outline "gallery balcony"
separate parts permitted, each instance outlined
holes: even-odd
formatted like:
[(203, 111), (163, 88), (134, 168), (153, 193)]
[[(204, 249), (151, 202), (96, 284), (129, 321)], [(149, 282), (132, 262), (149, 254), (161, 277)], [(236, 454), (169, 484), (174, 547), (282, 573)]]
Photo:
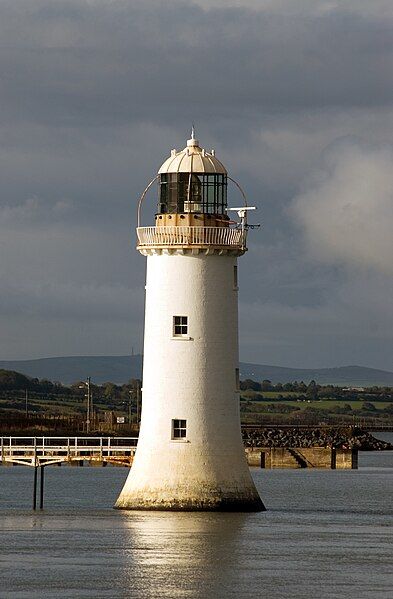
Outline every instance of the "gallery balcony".
[(194, 251), (199, 250), (208, 252), (231, 253), (239, 255), (246, 251), (245, 243), (246, 241), (244, 232), (241, 228), (219, 227), (187, 226), (152, 226), (148, 227), (138, 227), (137, 232), (138, 242), (137, 249), (143, 253), (149, 253), (149, 250), (177, 250), (181, 249)]

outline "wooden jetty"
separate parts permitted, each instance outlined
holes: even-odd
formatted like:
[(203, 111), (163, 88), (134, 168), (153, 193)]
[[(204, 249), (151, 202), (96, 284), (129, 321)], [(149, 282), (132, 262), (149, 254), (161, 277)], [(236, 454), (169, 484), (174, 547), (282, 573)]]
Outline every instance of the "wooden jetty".
[(33, 510), (37, 509), (37, 496), (38, 468), (40, 472), (39, 508), (43, 510), (44, 498), (44, 477), (45, 467), (51, 465), (59, 465), (63, 463), (71, 465), (82, 465), (86, 462), (92, 465), (105, 465), (110, 464), (114, 465), (131, 466), (138, 439), (131, 437), (0, 437), (0, 462), (1, 466), (14, 465), (22, 465), (34, 468), (33, 491)]
[(130, 466), (135, 452), (138, 439), (134, 437), (0, 437), (0, 463), (3, 465), (16, 464), (34, 467), (41, 467), (64, 463), (77, 464), (85, 461), (104, 465), (108, 464)]

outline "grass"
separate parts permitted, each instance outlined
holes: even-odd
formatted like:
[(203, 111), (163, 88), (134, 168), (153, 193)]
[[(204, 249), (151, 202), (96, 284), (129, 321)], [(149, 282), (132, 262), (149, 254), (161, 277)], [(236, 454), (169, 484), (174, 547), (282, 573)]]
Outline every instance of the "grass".
[[(362, 408), (364, 401), (356, 400), (340, 400), (333, 399), (329, 400), (324, 400), (288, 401), (285, 402), (286, 404), (296, 406), (302, 409), (306, 409), (308, 407), (312, 407), (318, 409), (330, 409), (334, 407), (342, 407), (346, 404), (350, 405), (352, 409), (357, 410)], [(377, 409), (383, 409), (391, 404), (391, 402), (383, 402), (373, 401), (369, 403), (373, 403)]]
[[(353, 410), (361, 410), (365, 401), (353, 400), (354, 401), (349, 400), (347, 401), (343, 400), (339, 401), (334, 399), (330, 400), (306, 400), (302, 401), (292, 400), (286, 400), (283, 404), (291, 406), (295, 406), (303, 410), (309, 407), (321, 410), (330, 410), (337, 407), (342, 407), (346, 404), (350, 405)], [(268, 412), (267, 408), (268, 404), (267, 402), (255, 401), (250, 400), (252, 405), (256, 412)], [(392, 405), (391, 402), (377, 401), (372, 401), (376, 408), (380, 410)], [(372, 412), (370, 410), (370, 416), (372, 416)]]

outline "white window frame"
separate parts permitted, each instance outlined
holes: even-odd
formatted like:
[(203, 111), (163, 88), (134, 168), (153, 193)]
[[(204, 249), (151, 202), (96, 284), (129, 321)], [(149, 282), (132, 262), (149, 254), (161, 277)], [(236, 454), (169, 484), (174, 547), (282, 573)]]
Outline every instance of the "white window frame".
[(178, 441), (182, 442), (187, 441), (187, 419), (182, 419), (176, 418), (172, 419), (171, 426), (171, 439), (174, 441)]
[[(174, 315), (172, 321), (172, 337), (176, 339), (190, 339), (188, 332), (189, 328), (189, 320), (187, 315)], [(176, 327), (181, 327), (182, 332), (176, 332)], [(180, 319), (180, 321), (176, 323), (176, 319)]]

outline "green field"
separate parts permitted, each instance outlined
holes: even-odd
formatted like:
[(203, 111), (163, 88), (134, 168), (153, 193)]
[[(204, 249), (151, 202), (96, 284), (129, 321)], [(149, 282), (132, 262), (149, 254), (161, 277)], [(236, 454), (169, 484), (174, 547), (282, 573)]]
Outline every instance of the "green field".
[[(347, 404), (350, 405), (353, 410), (361, 410), (365, 401), (354, 400), (354, 401), (337, 400), (333, 399), (331, 400), (286, 400), (282, 402), (271, 402), (275, 403), (298, 407), (303, 410), (309, 407), (321, 410), (328, 410), (337, 407), (342, 407)], [(266, 411), (270, 402), (263, 401), (255, 401), (249, 400), (253, 407), (255, 407), (257, 412)], [(393, 404), (390, 402), (372, 401), (371, 403), (378, 409), (381, 410)]]
[[(356, 400), (352, 401), (340, 400), (331, 399), (333, 400), (314, 400), (296, 401), (298, 400), (290, 401), (285, 401), (285, 404), (299, 407), (303, 409), (310, 407), (323, 410), (330, 409), (334, 407), (342, 407), (346, 404), (350, 405), (353, 410), (359, 410), (363, 407), (364, 401)], [(391, 402), (387, 402), (371, 401), (370, 403), (374, 404), (377, 409), (383, 409), (391, 404)]]

